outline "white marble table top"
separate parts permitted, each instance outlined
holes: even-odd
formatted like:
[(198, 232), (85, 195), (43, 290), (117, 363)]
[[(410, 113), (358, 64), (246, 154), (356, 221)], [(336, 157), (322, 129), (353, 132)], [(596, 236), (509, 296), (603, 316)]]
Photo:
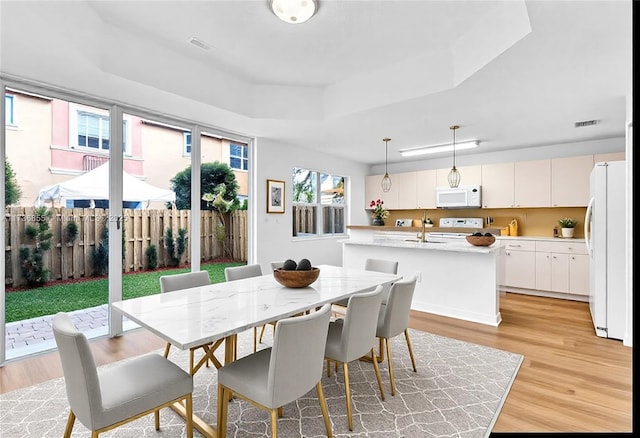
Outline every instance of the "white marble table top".
[(270, 273), (266, 275), (153, 295), (116, 302), (112, 304), (114, 309), (179, 348), (184, 349), (201, 345), (273, 321), (328, 303), (334, 302), (378, 285), (398, 281), (402, 276), (326, 265), (319, 265), (319, 278), (307, 288), (287, 288), (279, 284)]

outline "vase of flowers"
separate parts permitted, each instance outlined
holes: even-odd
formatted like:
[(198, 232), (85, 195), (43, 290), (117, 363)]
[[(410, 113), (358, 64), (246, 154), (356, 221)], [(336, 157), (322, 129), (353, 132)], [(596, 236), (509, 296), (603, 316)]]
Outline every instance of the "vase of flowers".
[(384, 225), (384, 221), (389, 215), (389, 211), (385, 208), (381, 199), (379, 199), (370, 201), (370, 206), (373, 210), (372, 211), (373, 225), (380, 226)]
[(562, 232), (562, 237), (569, 238), (573, 237), (574, 229), (577, 224), (576, 220), (572, 218), (565, 217), (558, 220), (558, 224), (560, 225)]

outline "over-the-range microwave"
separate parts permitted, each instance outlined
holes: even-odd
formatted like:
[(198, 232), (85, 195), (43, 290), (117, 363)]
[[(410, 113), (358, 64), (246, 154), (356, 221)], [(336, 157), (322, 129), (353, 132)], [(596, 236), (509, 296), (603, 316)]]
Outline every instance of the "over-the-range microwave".
[(455, 188), (445, 187), (436, 187), (436, 206), (439, 208), (481, 208), (481, 185), (466, 185)]

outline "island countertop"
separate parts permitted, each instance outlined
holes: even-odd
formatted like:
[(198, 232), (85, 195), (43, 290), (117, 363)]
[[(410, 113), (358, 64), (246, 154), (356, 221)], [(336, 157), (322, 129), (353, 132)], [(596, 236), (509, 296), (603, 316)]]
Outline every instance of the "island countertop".
[(429, 241), (421, 242), (417, 239), (399, 240), (375, 239), (371, 240), (353, 239), (343, 239), (338, 242), (348, 245), (356, 245), (395, 248), (411, 249), (433, 251), (447, 251), (477, 253), (492, 253), (499, 250), (499, 244), (495, 243), (489, 246), (473, 246), (464, 239), (460, 239), (452, 242)]

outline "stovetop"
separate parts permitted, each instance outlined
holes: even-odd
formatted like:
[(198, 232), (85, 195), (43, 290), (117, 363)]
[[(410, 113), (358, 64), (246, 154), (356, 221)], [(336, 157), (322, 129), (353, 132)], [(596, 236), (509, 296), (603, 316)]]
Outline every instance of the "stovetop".
[(483, 218), (441, 218), (439, 221), (439, 227), (442, 228), (452, 227), (453, 228), (483, 228)]

